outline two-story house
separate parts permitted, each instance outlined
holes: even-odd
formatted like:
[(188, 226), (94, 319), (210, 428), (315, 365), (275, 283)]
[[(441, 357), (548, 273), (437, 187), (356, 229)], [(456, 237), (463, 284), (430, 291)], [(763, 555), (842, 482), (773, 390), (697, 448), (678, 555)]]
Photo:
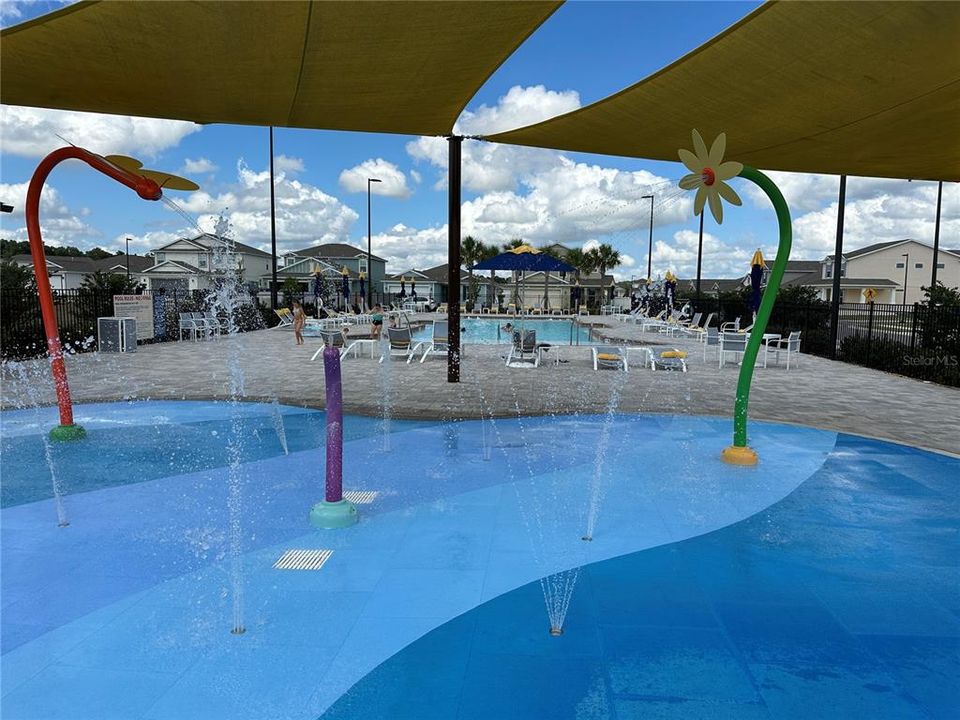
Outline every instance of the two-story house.
[[(327, 243), (284, 254), (280, 259), (278, 273), (278, 282), (282, 283), (286, 278), (293, 277), (307, 287), (317, 271), (326, 272), (329, 267), (335, 268), (338, 274), (346, 267), (352, 288), (363, 272), (365, 280), (374, 291), (380, 288), (386, 275), (386, 260), (375, 255), (370, 255), (370, 267), (366, 266), (369, 260), (365, 250), (344, 243)], [(270, 277), (269, 272), (260, 278), (261, 287), (269, 289)]]
[[(129, 271), (130, 279), (148, 288), (148, 280), (143, 271), (154, 265), (154, 258), (135, 255), (119, 255), (97, 260), (87, 257), (61, 256), (47, 255), (46, 266), (51, 288), (55, 290), (70, 290), (80, 288), (86, 278), (96, 272), (125, 275)], [(15, 264), (33, 269), (33, 262), (31, 254), (17, 254), (10, 259)]]
[(210, 288), (212, 284), (215, 273), (222, 270), (224, 265), (237, 273), (240, 281), (246, 284), (258, 284), (261, 276), (271, 271), (271, 255), (258, 249), (230, 239), (206, 233), (193, 238), (181, 238), (153, 250), (155, 264), (143, 272), (149, 283), (149, 289), (156, 290), (162, 289), (184, 291)]

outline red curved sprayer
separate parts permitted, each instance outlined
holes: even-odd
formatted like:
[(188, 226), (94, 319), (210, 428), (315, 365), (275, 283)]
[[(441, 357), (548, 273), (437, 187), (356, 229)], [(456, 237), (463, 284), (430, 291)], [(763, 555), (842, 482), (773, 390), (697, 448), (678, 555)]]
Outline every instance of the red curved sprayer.
[[(31, 178), (26, 198), (25, 217), (42, 316), (59, 409), (60, 425), (51, 430), (50, 437), (55, 440), (70, 440), (83, 438), (86, 434), (82, 427), (74, 424), (71, 398), (50, 284), (46, 268), (45, 257), (39, 222), (39, 204), (43, 186), (51, 170), (63, 160), (78, 159), (132, 189), (145, 200), (159, 200), (162, 196), (161, 184), (147, 175), (151, 175), (165, 181), (167, 177), (178, 182), (178, 189), (197, 189), (193, 182), (145, 169), (141, 174), (114, 163), (104, 157), (78, 147), (72, 146), (55, 150), (42, 160)], [(123, 160), (128, 167), (139, 168), (141, 164), (134, 160), (117, 156), (117, 160)]]

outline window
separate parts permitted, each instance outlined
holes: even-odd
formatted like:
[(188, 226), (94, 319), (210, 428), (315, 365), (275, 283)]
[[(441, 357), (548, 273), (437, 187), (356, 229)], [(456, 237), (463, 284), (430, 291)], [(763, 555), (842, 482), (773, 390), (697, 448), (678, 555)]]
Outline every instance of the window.
[(359, 272), (368, 273), (367, 264), (367, 260), (366, 256), (361, 256), (359, 259)]
[(845, 267), (842, 267), (840, 272), (840, 276), (841, 278), (845, 277)]
[(165, 253), (163, 252), (158, 252), (154, 255), (156, 256), (155, 258), (157, 263), (161, 263), (165, 261)]
[(825, 277), (827, 278), (831, 278), (832, 276), (832, 268), (830, 267), (826, 267), (825, 272)]
[(944, 269), (945, 266), (944, 263), (937, 263), (937, 269)]
[(201, 269), (207, 269), (207, 256), (204, 254), (200, 254), (198, 258), (199, 262), (198, 267)]
[(923, 267), (923, 263), (916, 263), (915, 265), (915, 269), (922, 269)]
[(904, 264), (903, 262), (899, 262), (897, 263), (896, 264), (896, 269), (902, 269), (904, 268)]

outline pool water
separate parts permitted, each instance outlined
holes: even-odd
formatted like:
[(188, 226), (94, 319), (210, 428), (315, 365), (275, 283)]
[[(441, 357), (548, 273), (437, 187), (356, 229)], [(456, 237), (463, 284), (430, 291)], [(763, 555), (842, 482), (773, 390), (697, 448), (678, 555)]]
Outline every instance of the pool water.
[[(562, 319), (531, 319), (507, 318), (491, 319), (470, 317), (461, 319), (461, 342), (479, 344), (510, 344), (512, 340), (510, 333), (501, 329), (509, 322), (517, 331), (522, 327), (526, 330), (532, 330), (536, 332), (538, 342), (566, 345), (590, 344), (590, 330), (570, 320)], [(430, 340), (432, 336), (432, 324), (429, 323), (414, 334), (415, 340)]]
[[(805, 428), (752, 422), (750, 441), (762, 458), (758, 468), (735, 468), (718, 462), (719, 450), (729, 442), (730, 420), (696, 417), (627, 415), (520, 418), (447, 423), (394, 421), (389, 453), (374, 419), (345, 418), (344, 486), (378, 493), (355, 527), (331, 532), (311, 529), (306, 513), (323, 494), (322, 412), (281, 407), (292, 453), (282, 455), (266, 404), (136, 402), (79, 407), (90, 441), (57, 448), (56, 466), (70, 479), (64, 503), (71, 525), (58, 528), (39, 434), (57, 420), (55, 408), (0, 413), (4, 478), (15, 467), (16, 491), (0, 513), (2, 717), (174, 719), (208, 718), (505, 718), (947, 718), (960, 703), (960, 581), (957, 559), (960, 460), (893, 444)], [(230, 557), (230, 477), (240, 488), (244, 635), (230, 634), (235, 576)], [(580, 567), (561, 637), (550, 637), (540, 579)], [(288, 549), (328, 549), (333, 553), (320, 571), (276, 570), (273, 563)], [(240, 474), (231, 476), (217, 447), (236, 427), (247, 439)], [(593, 489), (599, 487), (594, 541), (581, 541)]]

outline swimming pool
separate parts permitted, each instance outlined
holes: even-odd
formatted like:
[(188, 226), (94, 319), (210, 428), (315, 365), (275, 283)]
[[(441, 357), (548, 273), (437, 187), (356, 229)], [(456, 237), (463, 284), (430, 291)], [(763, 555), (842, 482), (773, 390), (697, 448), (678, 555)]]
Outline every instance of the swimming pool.
[[(587, 344), (591, 342), (589, 328), (585, 327), (566, 319), (531, 319), (523, 318), (522, 325), (524, 329), (536, 331), (538, 342), (557, 344)], [(513, 325), (515, 330), (520, 330), (521, 320), (517, 318), (504, 318), (494, 319), (469, 317), (461, 319), (461, 342), (480, 344), (510, 344), (511, 340), (508, 332), (501, 330), (508, 323)], [(416, 340), (430, 340), (432, 333), (432, 325), (428, 323), (425, 327), (417, 331), (414, 336)]]
[[(924, 718), (949, 716), (958, 699), (957, 517), (959, 460), (906, 447), (808, 428), (753, 422), (750, 441), (763, 458), (759, 468), (726, 467), (716, 457), (729, 438), (728, 419), (637, 415), (518, 418), (481, 422), (394, 421), (391, 452), (385, 452), (376, 419), (345, 418), (344, 487), (377, 493), (352, 529), (312, 531), (306, 513), (323, 492), (322, 412), (281, 407), (290, 454), (280, 446), (270, 405), (193, 402), (136, 402), (77, 407), (90, 434), (89, 446), (57, 447), (69, 527), (58, 528), (40, 432), (56, 420), (55, 408), (0, 413), (5, 475), (20, 463), (16, 496), (1, 511), (3, 716), (74, 718), (339, 718)], [(230, 473), (214, 444), (227, 442), (235, 427), (246, 437), (242, 466), (242, 580), (246, 634), (231, 635), (232, 566), (227, 556)], [(580, 567), (561, 638), (550, 637), (540, 579)], [(272, 565), (291, 548), (333, 551), (320, 571), (283, 571)], [(601, 488), (593, 543), (580, 540), (597, 480)], [(167, 435), (182, 449), (148, 449)], [(93, 483), (97, 456), (107, 469)]]

